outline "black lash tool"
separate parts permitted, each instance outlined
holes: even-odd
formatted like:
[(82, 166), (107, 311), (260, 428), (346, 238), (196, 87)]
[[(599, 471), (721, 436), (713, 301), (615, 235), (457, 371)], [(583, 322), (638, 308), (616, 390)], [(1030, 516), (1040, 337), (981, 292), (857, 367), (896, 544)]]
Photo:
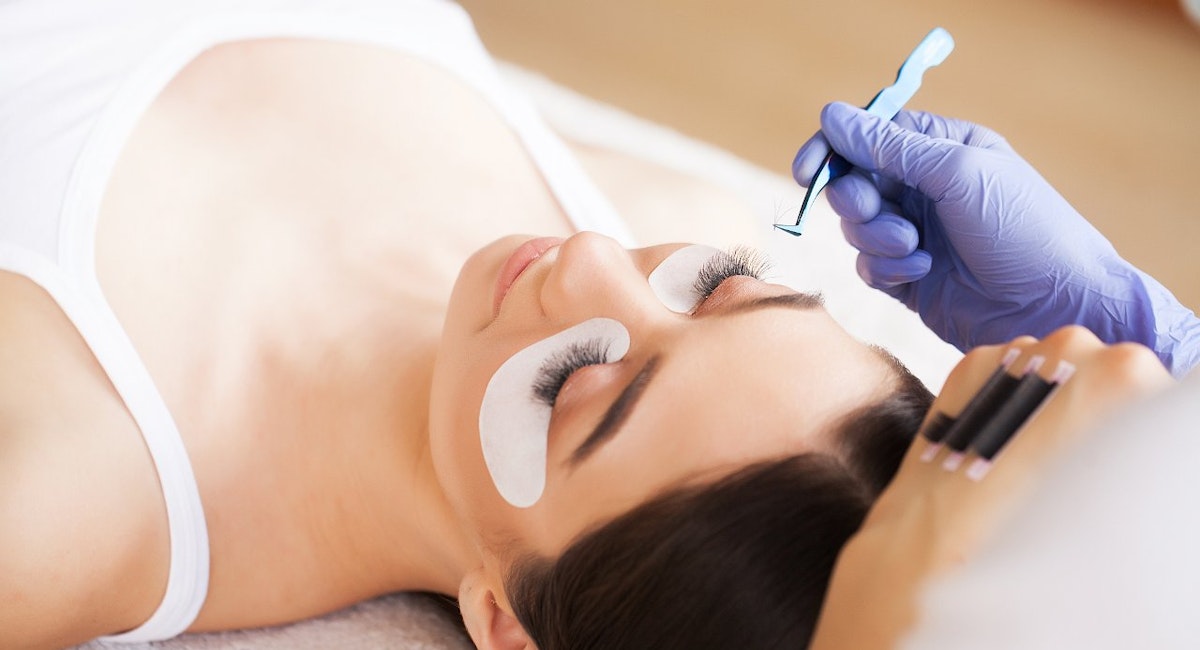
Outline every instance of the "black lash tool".
[[(1007, 351), (999, 366), (956, 418), (945, 417), (950, 421), (942, 430), (935, 430), (932, 425), (925, 435), (933, 444), (923, 454), (921, 459), (926, 462), (931, 461), (943, 445), (955, 451), (962, 451), (968, 445), (973, 434), (1003, 402), (1019, 383), (1019, 379), (1007, 373), (1020, 354), (1020, 350), (1015, 348)], [(929, 434), (938, 435), (936, 439)]]
[(959, 418), (964, 425), (960, 430), (948, 432), (945, 445), (952, 450), (943, 463), (943, 469), (950, 471), (956, 470), (964, 458), (966, 449), (977, 436), (979, 431), (995, 418), (997, 413), (1007, 405), (1024, 380), (1031, 376), (1035, 377), (1046, 359), (1040, 355), (1035, 355), (1029, 360), (1019, 378), (1006, 374), (995, 393), (989, 395), (986, 403), (981, 405), (978, 413), (970, 421), (964, 422), (965, 418)]
[(1008, 400), (995, 415), (979, 432), (970, 447), (980, 457), (967, 469), (967, 475), (974, 480), (980, 480), (990, 469), (994, 457), (1046, 400), (1056, 387), (1068, 380), (1074, 373), (1075, 367), (1067, 361), (1060, 361), (1053, 374), (1048, 381), (1035, 374), (1028, 375), (1021, 380), (1019, 385)]

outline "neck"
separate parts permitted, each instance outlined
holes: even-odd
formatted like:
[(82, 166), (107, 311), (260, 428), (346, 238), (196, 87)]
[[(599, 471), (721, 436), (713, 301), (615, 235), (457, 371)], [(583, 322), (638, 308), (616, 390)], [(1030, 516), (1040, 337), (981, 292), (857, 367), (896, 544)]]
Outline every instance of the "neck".
[(478, 553), (446, 499), (433, 467), (429, 444), (428, 411), (431, 376), (437, 345), (431, 342), (390, 383), (391, 407), (383, 425), (372, 429), (370, 468), (350, 468), (349, 485), (353, 485), (353, 546), (357, 558), (365, 560), (362, 568), (371, 574), (363, 577), (389, 591), (427, 591), (456, 596), (460, 580), (479, 560)]
[(390, 254), (413, 268), (400, 272), (378, 272), (375, 267), (385, 266), (372, 256), (332, 263), (336, 273), (319, 266), (302, 282), (292, 283), (305, 296), (291, 301), (306, 308), (274, 316), (254, 341), (253, 349), (266, 352), (269, 379), (253, 387), (269, 394), (246, 405), (252, 413), (258, 401), (277, 402), (281, 393), (290, 405), (272, 428), (305, 432), (289, 439), (281, 453), (290, 456), (294, 475), (280, 480), (305, 481), (310, 502), (297, 504), (305, 535), (311, 535), (320, 555), (338, 564), (323, 570), (344, 581), (344, 595), (359, 599), (394, 591), (423, 590), (454, 595), (465, 566), (470, 564), (472, 548), (443, 496), (430, 461), (427, 426), (431, 377), (453, 277), (438, 264), (422, 264), (417, 253), (406, 255), (401, 251)]

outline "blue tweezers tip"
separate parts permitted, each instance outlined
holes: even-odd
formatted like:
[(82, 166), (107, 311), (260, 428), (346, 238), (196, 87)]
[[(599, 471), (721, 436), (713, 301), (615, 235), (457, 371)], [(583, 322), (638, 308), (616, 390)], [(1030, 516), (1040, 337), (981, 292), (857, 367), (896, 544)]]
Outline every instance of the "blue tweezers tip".
[(775, 224), (775, 228), (788, 233), (794, 236), (802, 236), (803, 228), (802, 224), (790, 225)]

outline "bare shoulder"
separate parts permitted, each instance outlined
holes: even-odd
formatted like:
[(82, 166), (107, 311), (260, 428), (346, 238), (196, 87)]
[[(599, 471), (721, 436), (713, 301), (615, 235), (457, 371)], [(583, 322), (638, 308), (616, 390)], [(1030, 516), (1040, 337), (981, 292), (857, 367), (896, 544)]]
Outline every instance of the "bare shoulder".
[(144, 514), (162, 508), (156, 479), (137, 432), (85, 344), (51, 298), (27, 279), (0, 272), (0, 603), (0, 647), (62, 647), (138, 624), (154, 609), (165, 585), (167, 546), (165, 520)]
[(638, 240), (648, 245), (671, 242), (703, 243), (726, 248), (737, 244), (760, 245), (752, 209), (735, 193), (694, 176), (622, 152), (575, 143), (568, 140), (568, 144), (591, 176), (628, 222)]

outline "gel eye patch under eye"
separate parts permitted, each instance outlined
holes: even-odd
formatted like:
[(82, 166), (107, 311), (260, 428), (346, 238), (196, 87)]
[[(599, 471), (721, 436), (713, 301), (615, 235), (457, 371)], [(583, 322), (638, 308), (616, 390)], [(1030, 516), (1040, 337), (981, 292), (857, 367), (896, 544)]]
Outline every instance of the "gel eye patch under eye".
[(714, 256), (722, 253), (719, 249), (703, 245), (692, 245), (677, 250), (666, 258), (650, 273), (647, 280), (652, 291), (667, 308), (678, 313), (690, 313), (699, 303), (702, 297), (695, 288), (695, 281), (704, 265)]
[(594, 318), (578, 324), (520, 350), (498, 368), (487, 385), (480, 408), (479, 428), (482, 451), (487, 469), (500, 495), (513, 506), (523, 508), (531, 506), (539, 500), (545, 487), (546, 477), (547, 446), (552, 409), (535, 395), (534, 387), (547, 360), (576, 344), (589, 341), (601, 341), (607, 344), (605, 363), (621, 360), (628, 351), (630, 342), (628, 330), (618, 321), (606, 318)]

